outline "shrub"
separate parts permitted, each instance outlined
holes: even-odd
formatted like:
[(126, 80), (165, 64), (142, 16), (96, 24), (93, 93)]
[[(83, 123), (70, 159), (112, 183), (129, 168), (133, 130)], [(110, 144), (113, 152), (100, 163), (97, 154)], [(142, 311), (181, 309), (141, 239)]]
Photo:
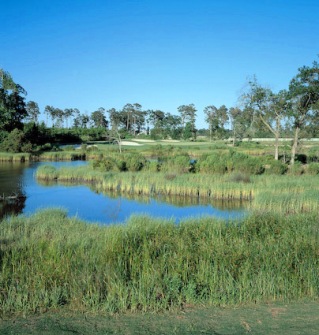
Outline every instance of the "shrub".
[(178, 155), (174, 157), (171, 157), (162, 162), (161, 169), (161, 171), (175, 173), (186, 173), (190, 172), (191, 168), (191, 161), (190, 157), (186, 154), (182, 154), (184, 155)]
[(310, 148), (308, 154), (307, 161), (308, 163), (313, 162), (318, 162), (319, 160), (319, 147), (317, 146), (313, 146), (315, 147)]
[(7, 152), (16, 153), (23, 151), (23, 149), (28, 150), (27, 152), (31, 151), (32, 147), (31, 143), (30, 142), (25, 140), (25, 137), (24, 132), (18, 129), (14, 129), (10, 134), (9, 132), (3, 140), (0, 146), (0, 150)]
[(312, 175), (316, 175), (319, 174), (319, 163), (313, 162), (309, 164), (305, 170), (306, 174)]
[(235, 167), (234, 171), (239, 171), (245, 173), (251, 174), (258, 175), (263, 173), (265, 169), (264, 168), (260, 161), (258, 161), (258, 159), (251, 157), (248, 158), (244, 160), (240, 160), (236, 161)]
[(159, 163), (156, 161), (148, 161), (145, 166), (144, 168), (148, 170), (150, 172), (158, 172), (160, 169), (160, 163)]
[(265, 170), (267, 174), (271, 174), (282, 175), (286, 173), (288, 169), (288, 166), (285, 164), (279, 161), (274, 160), (269, 164), (269, 168)]
[(207, 173), (218, 173), (223, 174), (227, 172), (227, 167), (224, 160), (220, 157), (222, 156), (217, 154), (211, 154), (213, 155), (203, 156), (202, 159), (198, 162), (199, 170), (200, 172)]
[(299, 162), (298, 161), (296, 162), (292, 165), (290, 165), (288, 172), (289, 174), (294, 175), (302, 175), (304, 173), (304, 169), (303, 165)]
[(240, 153), (236, 153), (235, 151), (231, 151), (226, 154), (217, 154), (217, 153), (207, 156), (203, 156), (199, 164), (199, 168), (201, 172), (208, 173), (222, 173), (231, 172), (235, 171), (248, 174), (260, 174), (264, 172), (264, 168), (262, 162), (259, 158), (251, 157), (247, 155)]
[(127, 170), (130, 171), (134, 172), (139, 171), (146, 165), (146, 160), (142, 155), (134, 153), (129, 153), (131, 154), (126, 154), (124, 157), (124, 159), (126, 167)]
[(93, 163), (93, 168), (104, 172), (105, 171), (118, 171), (118, 167), (114, 159), (108, 156), (104, 158), (96, 160)]

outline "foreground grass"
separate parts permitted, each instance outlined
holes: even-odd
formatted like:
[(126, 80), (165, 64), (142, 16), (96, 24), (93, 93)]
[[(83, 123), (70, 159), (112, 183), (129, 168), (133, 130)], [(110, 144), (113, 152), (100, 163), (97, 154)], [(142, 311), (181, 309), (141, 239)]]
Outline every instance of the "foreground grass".
[(283, 216), (262, 212), (256, 213), (242, 220), (227, 223), (210, 218), (186, 221), (177, 226), (173, 222), (133, 216), (126, 225), (105, 227), (83, 223), (74, 218), (67, 218), (66, 213), (59, 210), (40, 211), (31, 217), (15, 217), (2, 221), (0, 227), (0, 257), (1, 262), (0, 283), (0, 311), (2, 315), (40, 313), (58, 309), (106, 313), (160, 311), (182, 309), (189, 305), (233, 306), (239, 304), (294, 300), (304, 298), (317, 299), (319, 295), (319, 213), (288, 216)]
[(319, 302), (295, 302), (287, 304), (279, 303), (273, 303), (234, 307), (230, 308), (202, 307), (189, 307), (181, 311), (174, 311), (154, 314), (149, 313), (143, 314), (104, 315), (60, 312), (56, 313), (50, 313), (24, 318), (7, 318), (0, 321), (0, 334), (7, 335), (31, 334), (36, 335), (63, 335), (70, 334), (93, 335), (111, 334), (126, 335), (137, 334), (142, 335), (173, 334), (178, 335), (217, 334), (234, 335), (247, 334), (266, 335), (273, 334), (292, 335), (296, 334), (315, 335), (319, 333), (319, 315), (318, 310)]

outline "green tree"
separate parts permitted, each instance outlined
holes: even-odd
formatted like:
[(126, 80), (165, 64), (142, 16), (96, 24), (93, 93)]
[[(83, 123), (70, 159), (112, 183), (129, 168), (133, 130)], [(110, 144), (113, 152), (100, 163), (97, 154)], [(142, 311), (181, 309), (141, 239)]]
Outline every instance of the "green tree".
[(213, 134), (216, 139), (223, 138), (226, 132), (225, 128), (224, 128), (229, 119), (228, 114), (228, 110), (226, 106), (224, 105), (220, 106), (220, 108), (216, 108), (213, 104), (209, 106), (205, 107), (204, 112), (205, 116), (205, 120), (209, 125), (210, 142), (212, 140), (212, 136)]
[(312, 66), (304, 66), (298, 69), (297, 75), (290, 81), (289, 88), (289, 97), (292, 105), (289, 116), (292, 122), (294, 131), (294, 138), (291, 153), (291, 164), (294, 164), (296, 154), (298, 146), (300, 131), (308, 124), (317, 119), (317, 115), (319, 111), (319, 64), (315, 61)]
[(64, 115), (64, 110), (63, 110), (59, 108), (55, 108), (54, 114), (55, 112), (56, 121), (55, 126), (58, 128), (63, 128), (64, 119), (65, 113)]
[(97, 110), (93, 112), (92, 111), (91, 117), (90, 117), (95, 127), (102, 128), (107, 128), (108, 124), (108, 121), (106, 120), (105, 113), (105, 109), (102, 107), (101, 107)]
[(281, 124), (283, 119), (287, 117), (289, 105), (288, 100), (287, 92), (283, 90), (276, 94), (272, 92), (269, 88), (265, 88), (258, 83), (255, 77), (249, 83), (249, 91), (243, 95), (245, 107), (249, 108), (253, 113), (255, 117), (255, 121), (259, 120), (264, 127), (275, 137), (275, 153), (274, 155), (276, 161), (279, 157), (279, 140), (281, 132)]
[(181, 125), (181, 117), (176, 115), (173, 115), (169, 113), (165, 113), (165, 117), (163, 120), (164, 136), (165, 138), (180, 139), (182, 135), (182, 132), (183, 128)]
[(196, 117), (196, 113), (197, 111), (193, 103), (188, 105), (182, 105), (178, 107), (178, 111), (180, 114), (182, 126), (184, 128), (187, 123), (189, 122), (191, 126), (192, 138), (194, 141), (196, 138), (196, 129), (195, 125)]
[(154, 138), (163, 138), (164, 136), (164, 124), (165, 114), (163, 111), (159, 110), (150, 110), (146, 111), (147, 118), (146, 119), (148, 124), (152, 125), (153, 127), (151, 130), (151, 136)]
[(80, 128), (81, 122), (80, 118), (81, 114), (80, 110), (76, 108), (74, 108), (73, 111), (73, 117), (74, 115), (73, 122), (73, 128), (77, 129)]
[(216, 120), (217, 111), (217, 107), (213, 106), (215, 105), (209, 105), (211, 106), (206, 106), (204, 109), (205, 118), (205, 122), (209, 123), (208, 124), (210, 141), (212, 141), (213, 125), (215, 118)]
[(118, 128), (121, 123), (121, 117), (120, 112), (115, 109), (116, 108), (112, 108), (108, 110), (107, 111), (107, 112), (109, 116), (110, 129), (114, 129), (114, 128), (118, 129)]
[(15, 153), (22, 152), (29, 152), (32, 150), (32, 146), (30, 142), (26, 140), (25, 134), (22, 130), (15, 128), (9, 133), (7, 135), (0, 145), (0, 150), (2, 151)]
[(46, 115), (46, 121), (47, 119), (46, 123), (48, 127), (48, 118), (50, 117), (52, 121), (52, 125), (53, 125), (56, 117), (56, 110), (53, 106), (47, 105), (46, 104), (44, 111), (44, 112)]
[(0, 131), (11, 131), (16, 128), (21, 129), (23, 128), (23, 120), (27, 115), (25, 100), (25, 96), (27, 93), (20, 85), (15, 83), (12, 78), (10, 74), (2, 69), (0, 69)]
[(72, 108), (68, 108), (64, 109), (64, 118), (66, 122), (66, 128), (68, 128), (68, 122), (69, 118), (73, 116), (75, 114), (75, 110)]
[(38, 123), (38, 118), (40, 114), (40, 112), (39, 107), (37, 103), (33, 101), (28, 101), (26, 105), (27, 117), (29, 120), (35, 123)]

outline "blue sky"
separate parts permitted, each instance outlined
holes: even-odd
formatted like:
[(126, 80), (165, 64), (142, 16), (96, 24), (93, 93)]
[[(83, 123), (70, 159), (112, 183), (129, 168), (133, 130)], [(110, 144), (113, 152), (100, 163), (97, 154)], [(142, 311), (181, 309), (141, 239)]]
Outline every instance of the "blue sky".
[(311, 65), (319, 53), (319, 0), (237, 0), (156, 0), (23, 0), (2, 2), (0, 13), (1, 31), (0, 67), (10, 72), (14, 79), (28, 91), (27, 100), (37, 101), (42, 112), (46, 104), (61, 108), (77, 108), (83, 113), (89, 114), (100, 107), (121, 109), (126, 103), (140, 103), (144, 109), (158, 109), (177, 115), (177, 106), (193, 103), (197, 109), (197, 128), (207, 127), (204, 121), (203, 108), (209, 105), (233, 107), (237, 105), (238, 98), (245, 88), (247, 78), (256, 75), (260, 83), (276, 91), (286, 88), (300, 66)]

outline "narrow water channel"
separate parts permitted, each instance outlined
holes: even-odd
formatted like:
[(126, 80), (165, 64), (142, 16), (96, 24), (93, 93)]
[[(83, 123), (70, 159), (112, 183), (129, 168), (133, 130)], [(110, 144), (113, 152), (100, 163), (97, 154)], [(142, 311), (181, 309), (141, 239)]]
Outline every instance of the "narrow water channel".
[(46, 184), (37, 182), (35, 178), (35, 171), (41, 164), (50, 164), (57, 167), (65, 165), (76, 166), (87, 163), (82, 161), (74, 161), (72, 162), (51, 162), (29, 163), (0, 163), (0, 196), (17, 196), (17, 198), (0, 201), (0, 218), (12, 214), (24, 214), (29, 215), (41, 209), (56, 207), (66, 209), (69, 216), (75, 216), (89, 222), (97, 222), (101, 224), (123, 223), (133, 214), (145, 214), (150, 216), (171, 219), (177, 222), (183, 219), (191, 217), (210, 216), (227, 219), (243, 215), (246, 211), (239, 202), (214, 202), (200, 199), (175, 197), (160, 197), (154, 198), (134, 196), (126, 196), (115, 194), (99, 194), (88, 186), (82, 185), (65, 185), (57, 183)]

